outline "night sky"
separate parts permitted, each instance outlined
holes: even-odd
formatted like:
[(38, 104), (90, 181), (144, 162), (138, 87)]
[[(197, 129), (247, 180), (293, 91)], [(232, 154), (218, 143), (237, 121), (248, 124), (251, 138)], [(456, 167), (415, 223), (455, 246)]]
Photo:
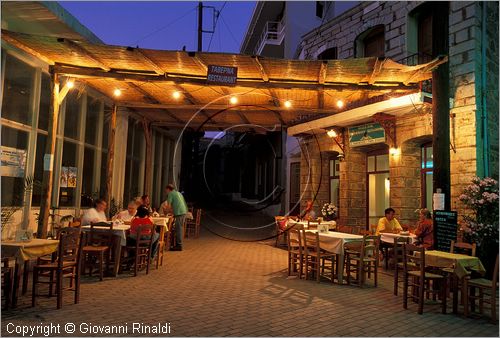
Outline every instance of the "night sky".
[[(198, 1), (176, 2), (161, 1), (151, 2), (125, 1), (105, 2), (64, 1), (59, 3), (105, 43), (114, 45), (137, 46), (144, 48), (172, 50), (180, 50), (185, 46), (188, 51), (197, 49), (197, 28), (198, 16), (197, 11)], [(222, 10), (214, 34), (205, 33), (203, 40), (203, 51), (239, 53), (240, 45), (248, 26), (256, 2), (207, 2), (203, 6), (212, 6), (218, 10)], [(204, 30), (212, 30), (213, 12), (210, 8), (204, 8)]]

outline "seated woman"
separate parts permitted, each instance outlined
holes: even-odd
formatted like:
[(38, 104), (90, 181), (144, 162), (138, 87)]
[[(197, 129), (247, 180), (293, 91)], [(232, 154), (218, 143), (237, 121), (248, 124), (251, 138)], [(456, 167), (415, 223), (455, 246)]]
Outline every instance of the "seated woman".
[(127, 210), (124, 210), (116, 214), (113, 218), (113, 220), (121, 220), (125, 222), (130, 222), (135, 215), (136, 215), (137, 210), (137, 206), (135, 202), (136, 201), (130, 201), (128, 205)]
[(313, 202), (310, 200), (309, 199), (306, 203), (306, 207), (300, 216), (301, 219), (307, 221), (311, 221), (315, 219), (316, 218), (316, 214), (314, 210), (313, 209)]
[(107, 204), (105, 200), (101, 199), (97, 199), (95, 202), (95, 207), (89, 209), (84, 212), (82, 219), (82, 226), (89, 225), (92, 223), (105, 222), (107, 221), (105, 211), (107, 207)]
[[(135, 246), (138, 233), (139, 227), (143, 225), (155, 225), (149, 217), (149, 211), (146, 206), (142, 205), (137, 208), (136, 216), (131, 220), (130, 234), (127, 240), (127, 246)], [(152, 250), (151, 254), (151, 258), (155, 257), (158, 245), (159, 235), (158, 233), (154, 233), (153, 238)], [(140, 234), (142, 240), (144, 237), (148, 238), (151, 234), (151, 230), (146, 230)]]
[(430, 211), (424, 208), (420, 210), (419, 215), (419, 220), (417, 223), (417, 229), (415, 230), (415, 234), (417, 237), (417, 245), (423, 246), (426, 249), (433, 249), (433, 222), (432, 217)]

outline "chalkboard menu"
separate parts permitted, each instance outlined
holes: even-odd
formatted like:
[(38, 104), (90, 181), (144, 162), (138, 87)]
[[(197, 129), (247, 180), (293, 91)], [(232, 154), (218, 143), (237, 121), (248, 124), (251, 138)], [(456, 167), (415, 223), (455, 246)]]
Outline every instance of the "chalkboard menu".
[(457, 231), (458, 226), (457, 223), (457, 212), (452, 211), (434, 210), (434, 228), (436, 243), (435, 247), (437, 250), (449, 252), (452, 240), (456, 241)]

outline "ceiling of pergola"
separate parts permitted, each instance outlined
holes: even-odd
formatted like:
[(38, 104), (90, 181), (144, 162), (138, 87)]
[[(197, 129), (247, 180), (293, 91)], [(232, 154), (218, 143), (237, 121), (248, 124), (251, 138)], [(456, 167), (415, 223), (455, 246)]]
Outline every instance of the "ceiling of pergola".
[[(234, 54), (155, 50), (98, 44), (59, 38), (23, 34), (2, 30), (2, 40), (39, 58), (51, 65), (54, 72), (77, 79), (114, 100), (117, 105), (130, 108), (155, 124), (170, 127), (182, 127), (189, 122), (189, 127), (196, 129), (202, 124), (204, 130), (220, 129), (240, 124), (255, 124), (270, 127), (277, 125), (289, 126), (301, 122), (337, 113), (370, 100), (385, 99), (418, 91), (418, 83), (432, 77), (431, 71), (440, 64), (446, 62), (446, 58), (439, 58), (429, 63), (416, 66), (401, 65), (389, 59), (367, 58), (322, 61), (316, 60), (285, 60)], [(232, 66), (238, 68), (237, 86), (223, 86), (206, 83), (208, 65)], [(238, 103), (233, 107), (229, 102), (230, 96), (238, 96)], [(114, 89), (120, 89), (122, 93), (117, 99), (113, 95)], [(344, 100), (345, 106), (339, 109), (336, 104), (338, 100)], [(181, 99), (176, 99), (171, 95), (176, 91), (181, 93)], [(293, 104), (289, 109), (283, 105), (287, 100)]]

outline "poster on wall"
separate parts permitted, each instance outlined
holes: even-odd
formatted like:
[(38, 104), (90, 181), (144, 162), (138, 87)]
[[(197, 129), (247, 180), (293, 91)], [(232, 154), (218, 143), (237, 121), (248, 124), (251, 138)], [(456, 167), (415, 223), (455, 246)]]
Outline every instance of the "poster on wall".
[(63, 188), (76, 188), (77, 178), (77, 168), (75, 167), (62, 167), (61, 170), (60, 187)]
[(24, 174), (26, 162), (26, 150), (13, 148), (11, 147), (1, 146), (1, 151), (0, 155), (1, 161), (1, 176), (18, 177), (24, 177)]
[(378, 123), (372, 123), (348, 128), (349, 139), (349, 143), (351, 147), (356, 147), (373, 144), (385, 142), (385, 131), (383, 127)]

